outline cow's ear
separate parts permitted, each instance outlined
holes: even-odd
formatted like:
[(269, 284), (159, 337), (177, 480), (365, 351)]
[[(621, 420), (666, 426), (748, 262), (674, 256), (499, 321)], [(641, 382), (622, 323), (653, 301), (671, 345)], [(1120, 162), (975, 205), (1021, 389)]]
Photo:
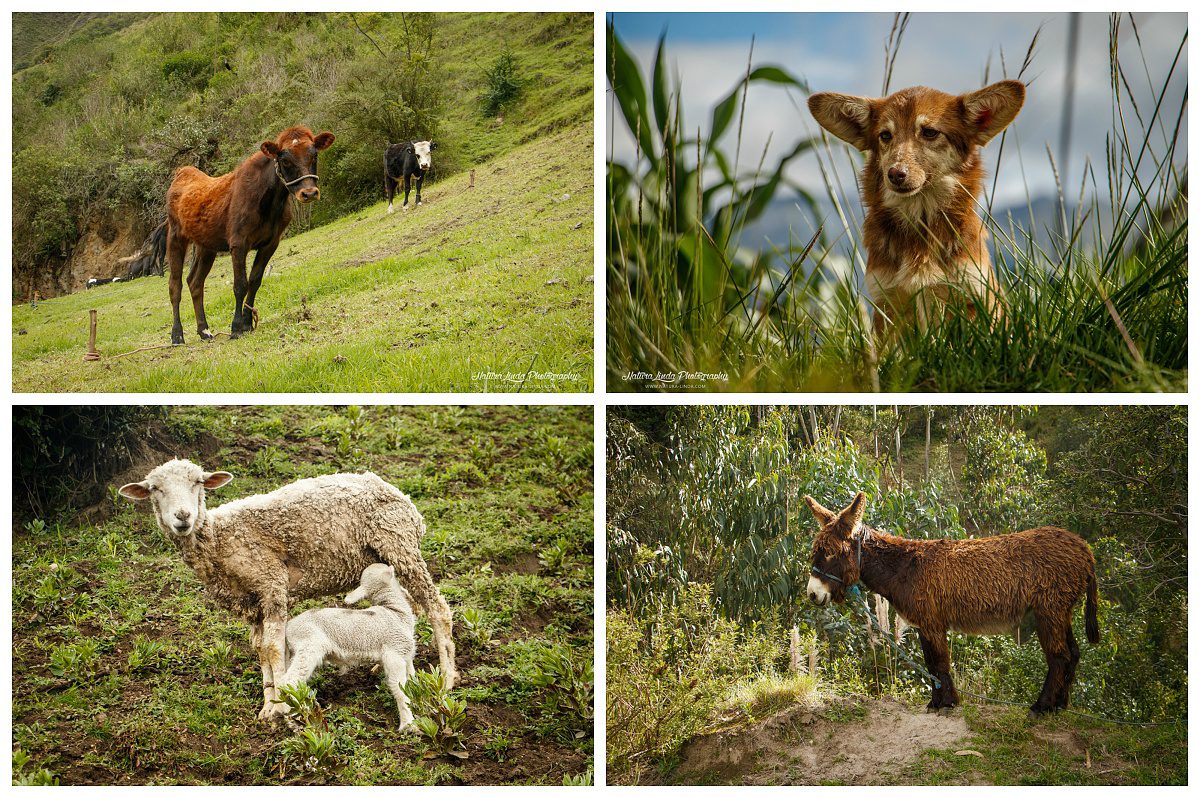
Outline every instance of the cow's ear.
[(118, 491), (120, 495), (132, 500), (144, 500), (150, 498), (150, 492), (148, 484), (144, 481), (139, 483), (130, 483), (121, 487)]
[(430, 143), (430, 150), (436, 149), (437, 148), (437, 144), (431, 140)]
[(327, 131), (317, 135), (314, 140), (314, 145), (318, 151), (326, 149), (331, 146), (335, 139), (335, 135)]
[(262, 153), (273, 160), (278, 157), (281, 151), (278, 145), (272, 141), (264, 141), (260, 146)]

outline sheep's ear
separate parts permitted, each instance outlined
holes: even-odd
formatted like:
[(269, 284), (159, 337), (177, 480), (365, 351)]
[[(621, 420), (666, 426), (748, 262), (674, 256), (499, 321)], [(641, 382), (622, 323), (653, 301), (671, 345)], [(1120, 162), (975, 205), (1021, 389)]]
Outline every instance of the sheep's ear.
[(826, 526), (836, 518), (835, 514), (824, 507), (809, 495), (805, 495), (803, 499), (810, 509), (817, 520), (822, 526)]
[(129, 483), (121, 487), (117, 493), (131, 500), (144, 500), (150, 498), (150, 489), (146, 482)]
[(206, 489), (210, 490), (219, 488), (229, 483), (233, 479), (233, 475), (227, 472), (221, 471), (208, 473), (203, 474), (203, 484)]

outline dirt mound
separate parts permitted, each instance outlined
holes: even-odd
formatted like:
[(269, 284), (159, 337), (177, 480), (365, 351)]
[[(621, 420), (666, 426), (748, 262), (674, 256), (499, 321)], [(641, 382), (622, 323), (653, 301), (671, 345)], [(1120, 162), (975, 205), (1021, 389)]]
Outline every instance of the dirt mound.
[(890, 699), (875, 700), (851, 697), (830, 699), (821, 709), (792, 706), (756, 723), (714, 732), (694, 739), (681, 750), (681, 762), (669, 779), (674, 783), (782, 785), (815, 784), (889, 784), (889, 774), (917, 759), (925, 749), (963, 747), (971, 733), (961, 715), (928, 714)]

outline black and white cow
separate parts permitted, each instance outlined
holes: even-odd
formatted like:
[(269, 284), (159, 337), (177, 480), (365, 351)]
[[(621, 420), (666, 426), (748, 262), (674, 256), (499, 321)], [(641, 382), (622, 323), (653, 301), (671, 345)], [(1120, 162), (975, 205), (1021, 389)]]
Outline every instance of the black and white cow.
[(394, 213), (393, 200), (398, 184), (403, 183), (404, 198), (402, 208), (408, 211), (408, 199), (413, 178), (415, 178), (416, 196), (415, 205), (421, 205), (421, 190), (425, 173), (431, 168), (431, 151), (437, 147), (433, 141), (415, 141), (389, 145), (385, 153), (385, 186), (388, 203), (388, 213)]

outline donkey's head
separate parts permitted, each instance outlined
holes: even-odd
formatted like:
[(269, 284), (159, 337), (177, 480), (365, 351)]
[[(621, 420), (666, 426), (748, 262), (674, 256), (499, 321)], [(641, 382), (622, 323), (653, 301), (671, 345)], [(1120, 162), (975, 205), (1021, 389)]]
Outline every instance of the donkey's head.
[(847, 589), (860, 579), (860, 566), (855, 539), (861, 532), (863, 515), (866, 502), (865, 493), (859, 492), (849, 505), (838, 513), (828, 510), (807, 494), (804, 499), (821, 527), (814, 540), (811, 575), (807, 587), (807, 594), (810, 600), (819, 605), (825, 605), (831, 600), (837, 603), (843, 603)]

